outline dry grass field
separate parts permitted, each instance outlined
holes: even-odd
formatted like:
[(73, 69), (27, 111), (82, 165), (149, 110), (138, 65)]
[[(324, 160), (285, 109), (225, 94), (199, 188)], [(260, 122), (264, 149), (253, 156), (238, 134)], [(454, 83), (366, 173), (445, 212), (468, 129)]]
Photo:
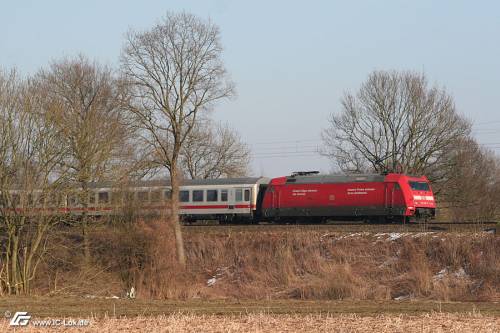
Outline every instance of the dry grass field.
[[(32, 324), (27, 327), (22, 328), (22, 332), (57, 332), (61, 331), (90, 332), (203, 332), (209, 333), (214, 332), (406, 332), (498, 332), (500, 328), (500, 318), (484, 316), (480, 314), (455, 314), (435, 313), (416, 316), (408, 315), (380, 315), (368, 316), (346, 315), (274, 315), (265, 313), (230, 316), (179, 314), (165, 315), (153, 317), (140, 317), (116, 319), (108, 318), (95, 319), (89, 317), (90, 323), (87, 327), (36, 327)], [(0, 331), (9, 332), (8, 320), (2, 320), (0, 324)]]
[(187, 261), (186, 270), (176, 265), (175, 252), (169, 244), (173, 243), (171, 231), (160, 220), (129, 225), (110, 225), (97, 228), (91, 232), (92, 266), (84, 265), (79, 234), (72, 228), (54, 234), (46, 259), (40, 266), (38, 275), (32, 286), (34, 295), (96, 297), (122, 297), (133, 285), (139, 299), (182, 300), (214, 300), (235, 299), (258, 300), (374, 300), (499, 301), (500, 297), (500, 237), (486, 232), (450, 232), (407, 230), (387, 232), (380, 230), (352, 232), (339, 231), (320, 226), (222, 227), (185, 227), (184, 233)]

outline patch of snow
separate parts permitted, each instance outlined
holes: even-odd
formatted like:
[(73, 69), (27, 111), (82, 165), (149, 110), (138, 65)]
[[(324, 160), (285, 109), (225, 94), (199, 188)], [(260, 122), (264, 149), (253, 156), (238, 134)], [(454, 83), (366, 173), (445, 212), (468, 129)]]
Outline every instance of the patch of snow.
[(207, 280), (207, 286), (212, 286), (216, 283), (218, 279), (222, 278), (224, 275), (228, 273), (229, 269), (229, 267), (219, 267), (215, 270), (215, 274), (211, 278)]
[(467, 279), (470, 277), (469, 276), (462, 267), (460, 268), (454, 272), (450, 271), (448, 268), (444, 268), (437, 273), (433, 276), (433, 280), (438, 281), (443, 279), (443, 278), (451, 276), (456, 278), (463, 279)]
[(108, 297), (103, 297), (106, 299), (117, 299), (121, 298), (115, 295)]
[(433, 280), (440, 280), (444, 278), (448, 273), (448, 272), (447, 268), (444, 268), (441, 270), (433, 276)]
[(214, 285), (216, 283), (217, 279), (218, 278), (214, 277), (207, 280), (207, 286), (210, 287)]
[(453, 273), (454, 276), (458, 278), (466, 278), (470, 277), (468, 275), (462, 267), (461, 268), (457, 270), (457, 271)]
[(402, 296), (395, 297), (394, 300), (399, 300), (397, 301), (409, 299), (410, 297), (410, 295), (400, 295)]
[(393, 241), (398, 239), (402, 237), (403, 235), (400, 233), (390, 233), (389, 236), (388, 241)]
[(85, 295), (84, 298), (95, 299), (120, 299), (120, 297), (116, 296), (117, 295), (109, 296), (103, 296), (89, 295)]
[(429, 235), (434, 235), (431, 237), (435, 238), (438, 236), (432, 234), (435, 234), (435, 232), (417, 232), (412, 235), (412, 238), (418, 238)]

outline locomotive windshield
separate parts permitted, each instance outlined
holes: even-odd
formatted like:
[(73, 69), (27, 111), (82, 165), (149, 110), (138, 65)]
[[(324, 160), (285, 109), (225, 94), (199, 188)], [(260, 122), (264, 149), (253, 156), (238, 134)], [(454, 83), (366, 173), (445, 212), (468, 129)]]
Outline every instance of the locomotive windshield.
[(410, 181), (409, 183), (412, 190), (417, 191), (430, 191), (429, 186), (426, 182), (424, 182)]

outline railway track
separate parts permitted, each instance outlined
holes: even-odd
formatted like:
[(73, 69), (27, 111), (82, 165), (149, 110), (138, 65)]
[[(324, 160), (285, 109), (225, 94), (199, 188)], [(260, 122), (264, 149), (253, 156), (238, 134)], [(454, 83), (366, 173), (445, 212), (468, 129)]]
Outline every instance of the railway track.
[(248, 232), (271, 231), (300, 231), (313, 230), (329, 232), (421, 232), (425, 231), (434, 232), (496, 232), (496, 222), (467, 222), (461, 223), (448, 221), (448, 222), (417, 223), (407, 224), (368, 224), (360, 222), (334, 222), (323, 224), (265, 224), (251, 225), (231, 224), (221, 225), (212, 223), (186, 225), (182, 227), (188, 232)]

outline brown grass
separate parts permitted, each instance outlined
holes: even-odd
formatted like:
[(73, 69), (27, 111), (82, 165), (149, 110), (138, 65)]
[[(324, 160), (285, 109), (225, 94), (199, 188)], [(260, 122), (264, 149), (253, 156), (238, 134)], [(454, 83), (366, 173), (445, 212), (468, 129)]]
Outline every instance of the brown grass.
[[(200, 315), (178, 314), (154, 317), (138, 317), (130, 319), (115, 319), (107, 318), (94, 320), (90, 317), (90, 326), (83, 328), (74, 328), (60, 327), (52, 328), (51, 331), (106, 332), (126, 331), (131, 332), (498, 332), (500, 328), (500, 318), (486, 317), (479, 314), (446, 314), (436, 313), (417, 316), (398, 315), (381, 315), (370, 317), (361, 317), (354, 315), (342, 315), (338, 316), (324, 315), (276, 315), (261, 313), (227, 317), (208, 315)], [(48, 328), (36, 328), (31, 325), (21, 331), (26, 332), (46, 332)], [(0, 330), (5, 331), (9, 330), (8, 321), (0, 320)]]
[[(38, 293), (108, 296), (114, 295), (123, 296), (132, 285), (137, 289), (139, 297), (146, 299), (282, 299), (371, 300), (416, 299), (462, 301), (500, 301), (500, 237), (484, 233), (432, 233), (410, 232), (398, 234), (364, 232), (360, 233), (328, 233), (321, 229), (296, 228), (255, 231), (236, 231), (232, 229), (216, 232), (184, 232), (188, 266), (185, 271), (176, 265), (172, 234), (167, 224), (159, 220), (134, 224), (102, 225), (92, 232), (94, 265), (81, 269), (80, 251), (70, 251), (78, 247), (78, 241), (67, 229), (65, 236), (54, 236), (53, 250), (36, 282)], [(206, 284), (213, 277), (215, 284)]]

